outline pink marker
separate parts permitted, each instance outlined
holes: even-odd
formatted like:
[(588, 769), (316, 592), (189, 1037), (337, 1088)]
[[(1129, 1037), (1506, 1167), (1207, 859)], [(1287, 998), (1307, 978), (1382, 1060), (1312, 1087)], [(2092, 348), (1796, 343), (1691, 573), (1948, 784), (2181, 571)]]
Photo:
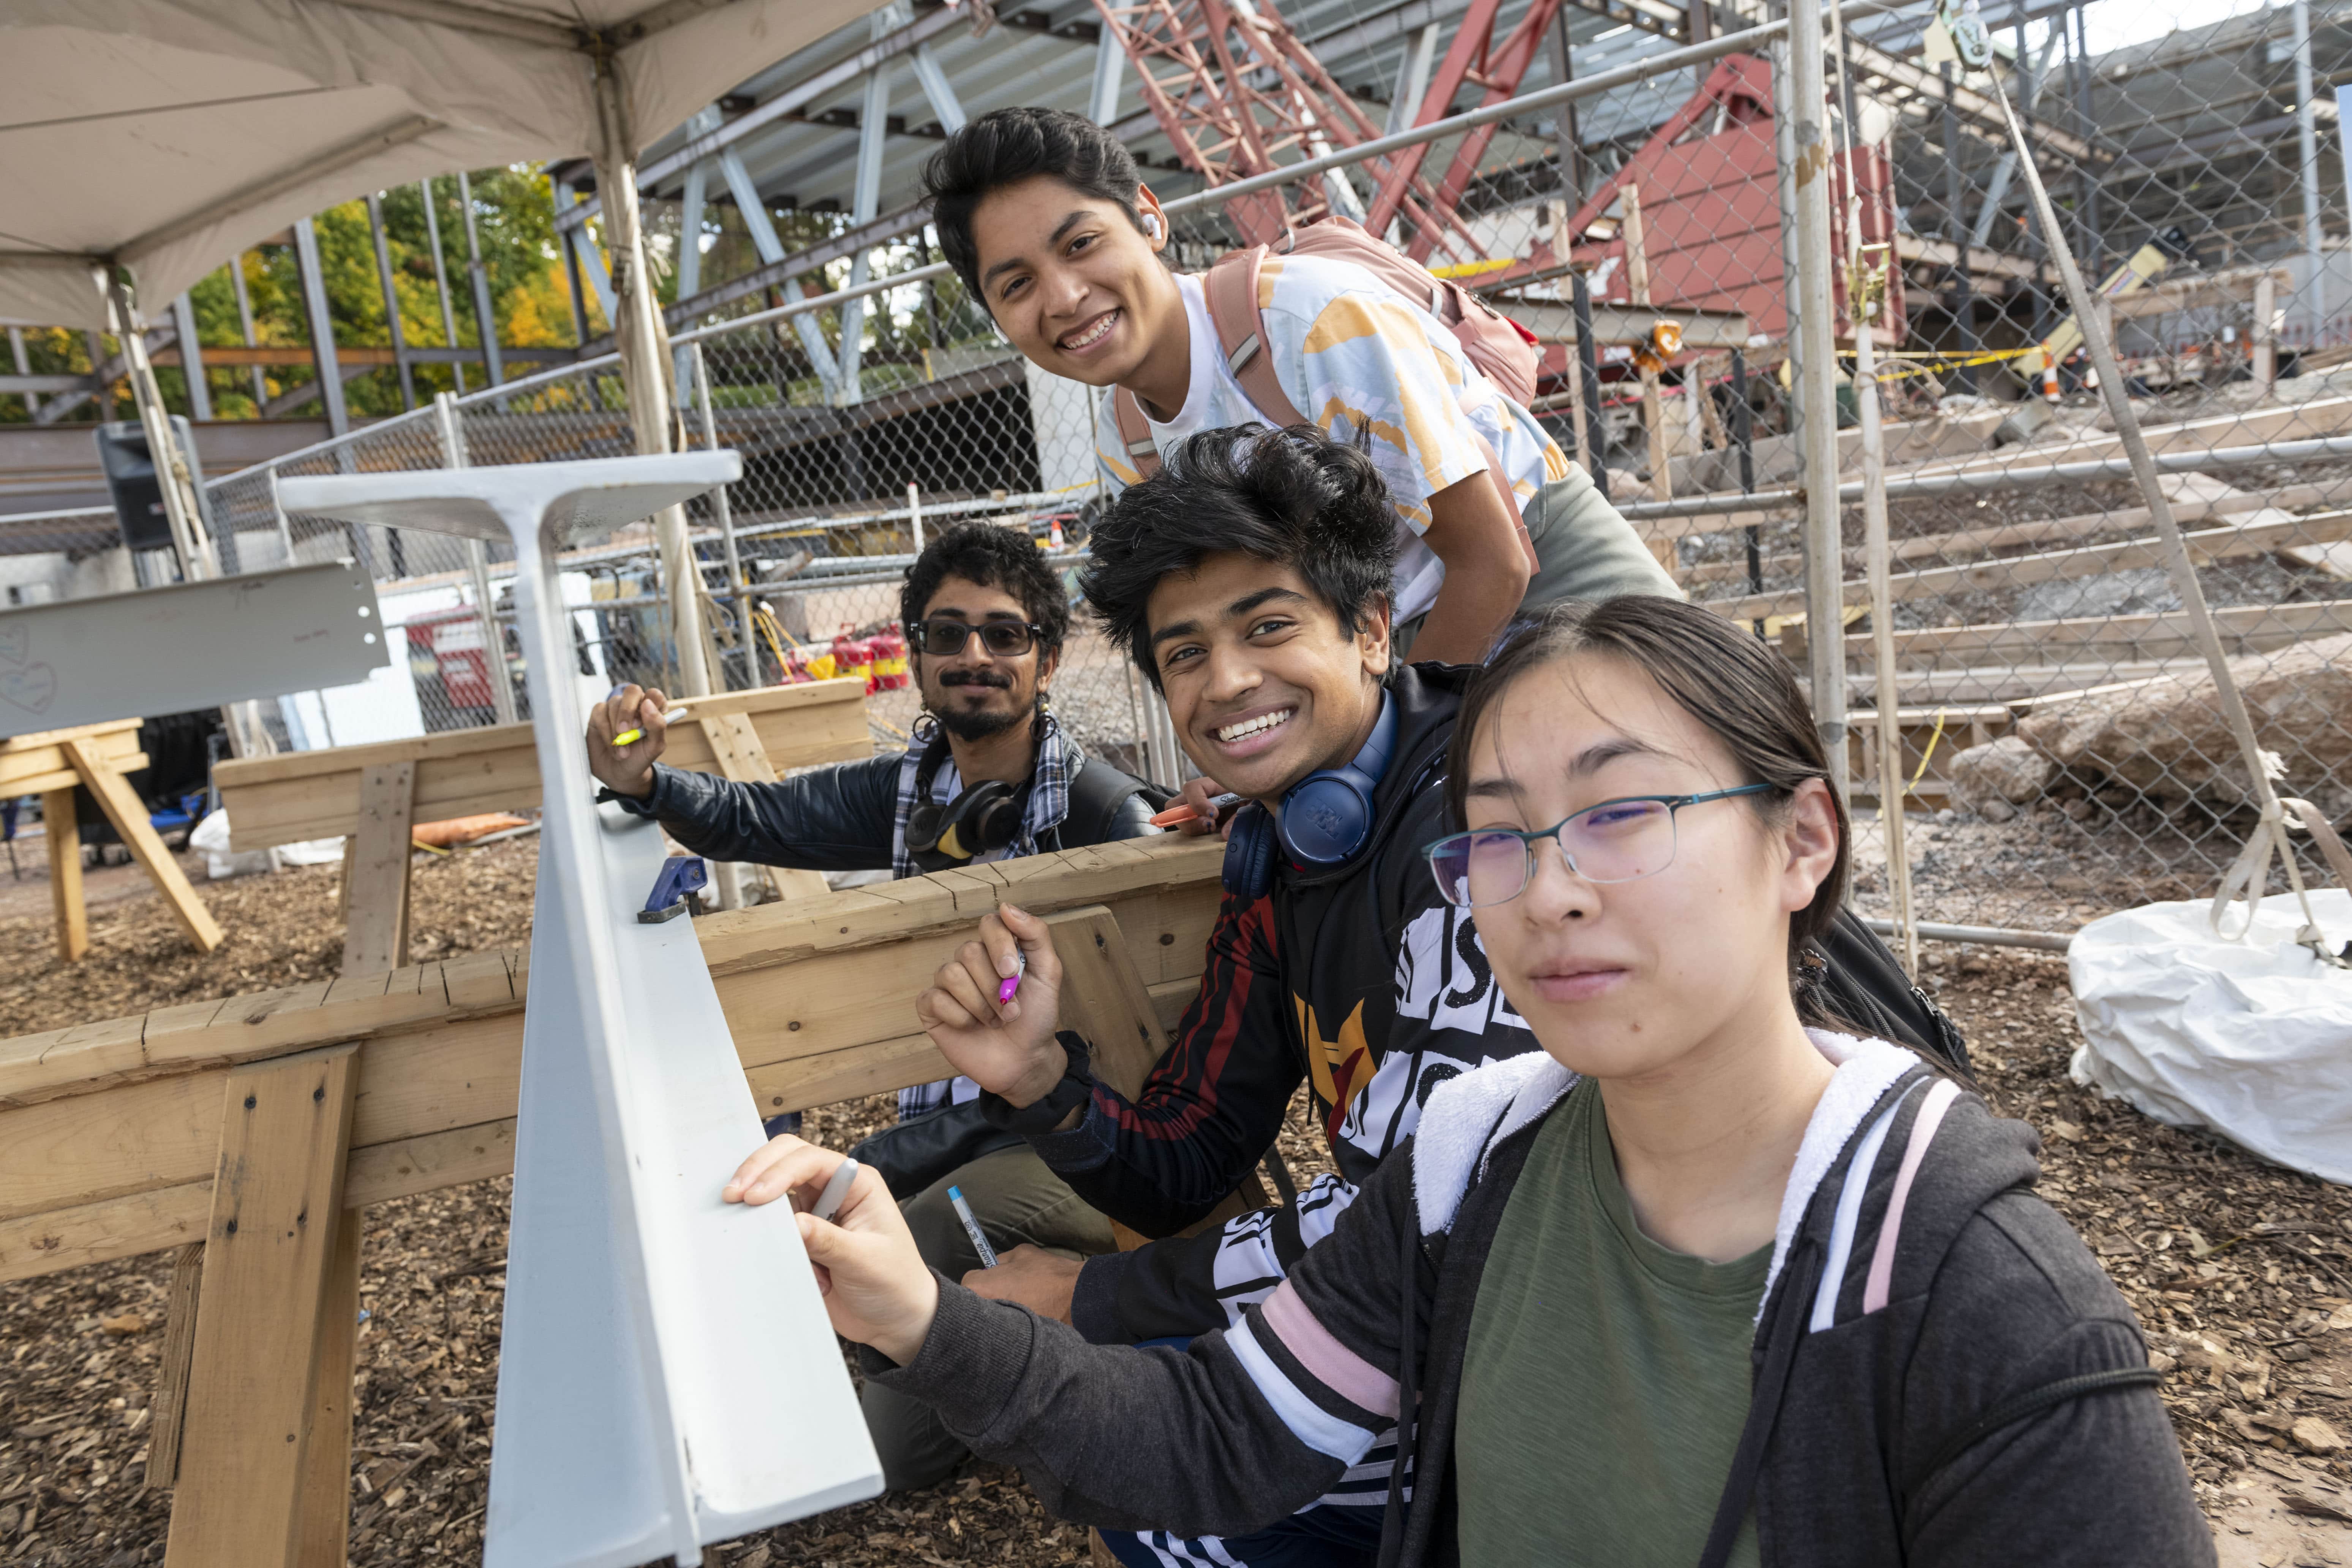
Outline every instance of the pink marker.
[(1000, 1005), (1007, 1003), (1013, 999), (1025, 969), (1025, 955), (1017, 948), (1014, 958), (1016, 967), (1014, 973), (1002, 982), (998, 995)]

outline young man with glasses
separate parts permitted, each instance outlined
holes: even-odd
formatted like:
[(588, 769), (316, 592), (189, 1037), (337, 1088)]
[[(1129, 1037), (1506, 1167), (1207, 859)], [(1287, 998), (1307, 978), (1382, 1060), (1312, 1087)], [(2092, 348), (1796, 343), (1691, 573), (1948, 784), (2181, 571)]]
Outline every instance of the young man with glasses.
[[(742, 783), (658, 764), (665, 742), (664, 693), (625, 685), (593, 711), (586, 734), (591, 770), (626, 810), (656, 818), (688, 850), (716, 859), (830, 871), (887, 871), (896, 877), (1149, 835), (1160, 795), (1140, 780), (1083, 752), (1050, 710), (1047, 697), (1068, 632), (1068, 597), (1058, 574), (1025, 532), (974, 522), (939, 533), (911, 564), (899, 606), (925, 713), (905, 752), (809, 771), (773, 784)], [(1025, 1244), (1075, 1258), (1113, 1248), (1109, 1222), (1054, 1174), (1018, 1136), (992, 1126), (979, 1115), (974, 1083), (962, 1077), (900, 1091), (899, 1124), (858, 1148), (899, 1196), (926, 1259), (955, 1279), (980, 1263), (946, 1193), (959, 1186), (996, 1247)], [(870, 1387), (864, 1404), (890, 1486), (926, 1485), (949, 1474), (966, 1455), (927, 1407)], [(645, 738), (616, 748), (612, 737), (635, 727)]]
[[(1413, 1129), (1433, 1089), (1482, 1063), (1538, 1048), (1496, 984), (1466, 909), (1444, 897), (1424, 851), (1444, 833), (1444, 759), (1472, 668), (1391, 662), (1389, 599), (1396, 542), (1385, 485), (1362, 452), (1303, 427), (1202, 432), (1170, 451), (1163, 472), (1129, 489), (1095, 531), (1084, 590), (1113, 637), (1166, 698), (1180, 742), (1202, 772), (1246, 799), (1228, 845), (1227, 889), (1202, 982), (1171, 1048), (1134, 1101), (1091, 1079), (1087, 1041), (1055, 1026), (1060, 967), (1042, 921), (1009, 907), (986, 919), (918, 1004), (924, 1024), (950, 1061), (982, 1086), (982, 1112), (1022, 1133), (1076, 1192), (1145, 1235), (1172, 1237), (1230, 1194), (1273, 1140), (1303, 1079), (1338, 1168), (1285, 1205), (1194, 1236), (1074, 1262), (1023, 1247), (964, 1284), (1069, 1322), (1097, 1342), (1136, 1342), (1221, 1330), (1273, 1290)], [(1213, 1542), (1105, 1532), (1111, 1552), (1125, 1563), (1369, 1563), (1377, 1548), (1393, 1443), (1383, 1439), (1316, 1506), (1258, 1535)], [(1887, 1018), (1833, 943), (1829, 993), (1837, 1010), (1886, 1037), (1935, 1045), (1930, 1005)], [(1011, 1005), (998, 1006), (994, 976), (1013, 974), (1017, 946), (1028, 966)], [(1634, 858), (1657, 847), (1653, 834), (1621, 817)], [(1507, 856), (1488, 844), (1480, 873), (1503, 877)]]

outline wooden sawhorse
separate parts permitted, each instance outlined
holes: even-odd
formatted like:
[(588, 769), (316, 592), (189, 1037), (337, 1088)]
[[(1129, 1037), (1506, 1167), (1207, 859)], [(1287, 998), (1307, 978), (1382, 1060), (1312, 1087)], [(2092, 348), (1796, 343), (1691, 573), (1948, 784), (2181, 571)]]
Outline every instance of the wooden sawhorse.
[(59, 955), (67, 962), (79, 961), (89, 950), (89, 934), (74, 790), (78, 784), (89, 790), (128, 849), (152, 880), (188, 939), (199, 952), (210, 952), (224, 941), (224, 933), (150, 822), (148, 811), (122, 775), (147, 766), (148, 760), (138, 745), (138, 718), (20, 735), (0, 742), (0, 795), (41, 795)]

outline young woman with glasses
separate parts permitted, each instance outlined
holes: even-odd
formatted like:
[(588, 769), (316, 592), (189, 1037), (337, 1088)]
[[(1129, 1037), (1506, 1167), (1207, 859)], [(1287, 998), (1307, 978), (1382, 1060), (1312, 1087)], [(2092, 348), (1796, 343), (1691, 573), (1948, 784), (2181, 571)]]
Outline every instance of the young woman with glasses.
[[(1384, 1562), (1591, 1565), (2185, 1564), (2215, 1561), (2130, 1310), (2063, 1219), (2033, 1194), (2035, 1135), (1903, 1047), (1843, 1032), (1814, 1005), (1798, 958), (1845, 891), (1847, 824), (1808, 709), (1785, 662), (1729, 621), (1664, 598), (1559, 606), (1510, 641), (1464, 703), (1447, 780), (1458, 832), (1427, 849), (1443, 896), (1472, 909), (1503, 989), (1544, 1047), (1454, 1078), (1431, 1093), (1410, 1151), (1387, 1163), (1270, 1299), (1184, 1352), (1102, 1346), (924, 1273), (881, 1194), (860, 1185), (835, 1226), (798, 1218), (838, 1331), (865, 1343), (867, 1377), (932, 1403), (977, 1451), (1017, 1463), (1057, 1512), (1087, 1522), (1234, 1534), (1314, 1497), (1407, 1411), (1382, 1551)], [(772, 1145), (747, 1163), (727, 1195), (755, 1201), (819, 1189), (837, 1162), (823, 1150)]]

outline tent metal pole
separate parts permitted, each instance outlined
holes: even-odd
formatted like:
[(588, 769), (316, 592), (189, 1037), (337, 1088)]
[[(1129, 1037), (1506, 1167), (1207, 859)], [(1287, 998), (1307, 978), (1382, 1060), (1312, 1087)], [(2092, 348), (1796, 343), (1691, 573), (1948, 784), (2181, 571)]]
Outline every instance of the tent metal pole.
[(380, 194), (371, 193), (364, 198), (383, 298), (390, 343), (394, 354), (404, 410), (413, 410), (417, 406), (412, 369), (408, 355), (393, 268), (391, 261)]
[[(614, 338), (637, 450), (646, 456), (672, 450), (668, 334), (646, 262), (637, 191), (635, 148), (612, 60), (600, 57), (596, 63), (597, 144), (593, 157), (613, 268), (615, 300)], [(679, 696), (706, 696), (714, 689), (705, 651), (699, 604), (700, 574), (681, 505), (664, 508), (655, 518), (656, 553), (668, 599), (670, 633), (679, 673)]]
[(118, 269), (109, 278), (108, 300), (114, 331), (121, 348), (137, 410), (149, 446), (184, 578), (191, 582), (217, 575), (216, 564), (209, 556), (194, 497), (192, 478), (163, 402), (144, 340), (144, 322), (137, 313), (125, 279)]

